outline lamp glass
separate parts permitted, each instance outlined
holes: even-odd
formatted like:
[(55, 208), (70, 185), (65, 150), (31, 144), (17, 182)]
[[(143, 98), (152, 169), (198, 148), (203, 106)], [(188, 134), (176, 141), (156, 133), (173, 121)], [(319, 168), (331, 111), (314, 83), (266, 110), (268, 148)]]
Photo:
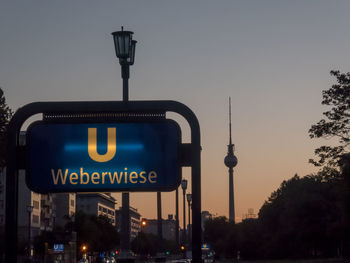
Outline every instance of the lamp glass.
[(130, 53), (128, 59), (128, 61), (129, 65), (133, 65), (134, 64), (135, 54), (136, 45), (137, 41), (136, 40), (132, 40), (131, 43), (131, 47), (129, 53)]
[(115, 48), (117, 57), (122, 59), (126, 59), (130, 56), (131, 44), (132, 36), (133, 32), (129, 31), (118, 31), (112, 33), (114, 40)]

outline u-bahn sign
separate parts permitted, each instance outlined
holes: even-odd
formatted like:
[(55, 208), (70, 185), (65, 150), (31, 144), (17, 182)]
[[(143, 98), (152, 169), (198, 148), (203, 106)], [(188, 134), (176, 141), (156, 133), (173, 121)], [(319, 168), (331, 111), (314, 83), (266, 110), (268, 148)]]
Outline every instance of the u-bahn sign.
[(99, 123), (57, 123), (35, 122), (28, 128), (26, 137), (27, 149), (27, 156), (26, 179), (28, 187), (35, 192), (75, 192), (90, 191), (94, 192), (105, 191), (168, 191), (176, 189), (181, 180), (179, 158), (179, 149), (181, 142), (181, 132), (177, 123), (170, 120), (163, 120), (154, 122), (141, 122)]

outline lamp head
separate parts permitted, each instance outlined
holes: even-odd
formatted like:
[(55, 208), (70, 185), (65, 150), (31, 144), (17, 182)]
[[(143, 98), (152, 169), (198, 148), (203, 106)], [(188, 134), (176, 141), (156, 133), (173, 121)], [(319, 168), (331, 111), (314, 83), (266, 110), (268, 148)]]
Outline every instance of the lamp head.
[(181, 182), (181, 186), (183, 190), (186, 190), (187, 188), (187, 180), (185, 179), (184, 178)]
[(192, 194), (188, 193), (190, 194), (187, 194), (187, 201), (190, 203), (192, 200)]
[[(114, 40), (116, 55), (119, 59), (121, 61), (126, 61), (134, 56), (135, 47), (136, 43), (134, 44), (133, 43), (132, 38), (133, 32), (129, 31), (124, 31), (122, 26), (122, 31), (117, 31), (112, 33)], [(132, 46), (134, 45), (134, 49)]]

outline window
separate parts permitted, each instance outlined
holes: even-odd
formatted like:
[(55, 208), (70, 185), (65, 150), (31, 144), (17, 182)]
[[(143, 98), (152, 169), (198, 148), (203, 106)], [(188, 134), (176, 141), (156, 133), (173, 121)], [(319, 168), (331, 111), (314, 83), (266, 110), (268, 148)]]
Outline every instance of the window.
[(39, 202), (37, 201), (33, 201), (33, 206), (35, 209), (39, 209)]
[(32, 218), (33, 223), (39, 223), (39, 216), (37, 215), (33, 215)]

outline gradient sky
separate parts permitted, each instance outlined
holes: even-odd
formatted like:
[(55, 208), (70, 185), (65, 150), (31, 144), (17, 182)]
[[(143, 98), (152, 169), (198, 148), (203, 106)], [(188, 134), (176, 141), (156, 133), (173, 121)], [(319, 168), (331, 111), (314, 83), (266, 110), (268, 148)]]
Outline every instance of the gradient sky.
[[(237, 221), (251, 208), (257, 213), (263, 203), (282, 181), (291, 177), (296, 173), (302, 176), (315, 171), (308, 161), (313, 155), (313, 149), (326, 141), (309, 139), (308, 130), (312, 124), (318, 121), (326, 108), (321, 105), (321, 91), (329, 88), (335, 80), (330, 77), (329, 71), (336, 68), (346, 73), (350, 68), (349, 1), (242, 1), (176, 0), (119, 1), (69, 0), (33, 1), (1, 0), (0, 5), (0, 85), (4, 90), (8, 105), (14, 110), (33, 101), (98, 100), (122, 100), (122, 84), (119, 64), (115, 54), (111, 32), (119, 30), (122, 25), (128, 30), (134, 31), (137, 42), (135, 65), (131, 67), (130, 100), (141, 100), (168, 99), (180, 101), (190, 107), (198, 117), (201, 126), (202, 146), (202, 209), (217, 215), (228, 215), (228, 173), (223, 161), (227, 152), (228, 136), (228, 97), (232, 96), (232, 130), (238, 164), (235, 170), (235, 200)], [(156, 218), (156, 194), (131, 194), (131, 203), (145, 217)], [(174, 211), (174, 193), (163, 194), (163, 218)], [(184, 140), (188, 142), (188, 126), (184, 124)], [(184, 176), (189, 179), (189, 169), (185, 169)], [(120, 194), (116, 194), (119, 206), (121, 203)]]

